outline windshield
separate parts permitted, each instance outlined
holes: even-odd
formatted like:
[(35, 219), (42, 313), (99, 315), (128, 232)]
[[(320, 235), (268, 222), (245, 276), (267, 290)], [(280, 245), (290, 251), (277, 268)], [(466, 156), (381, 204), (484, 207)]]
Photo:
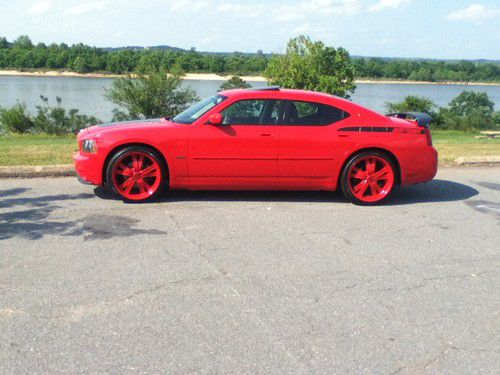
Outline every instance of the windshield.
[(215, 95), (199, 102), (193, 105), (172, 119), (174, 122), (184, 124), (190, 124), (192, 123), (211, 109), (226, 99), (226, 97), (221, 95)]

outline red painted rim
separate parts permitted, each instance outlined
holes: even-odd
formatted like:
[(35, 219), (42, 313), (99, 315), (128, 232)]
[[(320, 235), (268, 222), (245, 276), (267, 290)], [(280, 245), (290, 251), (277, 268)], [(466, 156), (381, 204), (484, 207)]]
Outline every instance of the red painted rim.
[(125, 198), (129, 200), (144, 200), (156, 193), (159, 188), (161, 181), (161, 167), (155, 158), (145, 152), (138, 151), (134, 151), (123, 154), (115, 163), (112, 172), (113, 183), (116, 190)]
[(387, 196), (391, 191), (394, 185), (395, 178), (393, 169), (389, 162), (382, 157), (374, 156), (367, 156), (356, 161), (350, 168), (348, 173), (349, 185), (350, 190), (356, 198), (364, 202), (376, 202), (381, 200)]

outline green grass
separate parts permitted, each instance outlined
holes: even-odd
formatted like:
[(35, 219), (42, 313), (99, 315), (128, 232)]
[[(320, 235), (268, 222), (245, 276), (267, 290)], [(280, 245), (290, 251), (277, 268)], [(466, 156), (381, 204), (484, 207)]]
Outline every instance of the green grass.
[[(0, 166), (41, 165), (70, 164), (72, 163), (71, 155), (77, 148), (76, 136), (72, 135), (63, 136), (35, 135), (26, 134), (24, 135), (8, 135), (0, 136)], [(500, 155), (500, 139), (479, 139), (473, 138), (479, 133), (468, 133), (457, 131), (453, 131), (433, 130), (433, 135), (434, 145), (438, 151), (441, 163), (448, 164), (460, 156), (483, 156)]]
[(464, 156), (487, 156), (500, 155), (500, 138), (492, 139), (478, 139), (474, 137), (480, 134), (478, 133), (474, 133), (457, 131), (433, 130), (432, 133), (434, 146), (439, 151), (439, 159), (441, 163), (449, 164), (459, 157)]
[(22, 135), (8, 135), (0, 136), (0, 166), (42, 165), (72, 164), (72, 154), (78, 147), (75, 135), (58, 136), (42, 135), (24, 134)]

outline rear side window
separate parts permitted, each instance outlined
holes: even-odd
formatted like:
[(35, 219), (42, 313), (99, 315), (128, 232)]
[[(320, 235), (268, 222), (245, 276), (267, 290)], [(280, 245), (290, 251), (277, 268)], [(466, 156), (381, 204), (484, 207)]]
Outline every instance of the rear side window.
[(229, 107), (222, 111), (223, 120), (223, 124), (228, 125), (274, 125), (281, 124), (285, 106), (285, 101), (279, 100), (273, 100), (254, 99), (250, 100), (242, 100), (231, 105)]
[(348, 113), (338, 108), (320, 103), (301, 101), (290, 101), (285, 116), (285, 124), (290, 125), (303, 125), (322, 126), (335, 123), (349, 117)]

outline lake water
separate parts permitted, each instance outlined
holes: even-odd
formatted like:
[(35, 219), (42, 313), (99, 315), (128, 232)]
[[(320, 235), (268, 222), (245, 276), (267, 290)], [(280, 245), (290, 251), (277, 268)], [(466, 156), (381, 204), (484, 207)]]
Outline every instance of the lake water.
[[(63, 99), (63, 106), (67, 108), (78, 108), (83, 113), (95, 116), (106, 122), (111, 119), (114, 105), (106, 100), (104, 96), (106, 89), (110, 88), (113, 80), (108, 78), (45, 77), (34, 77), (0, 76), (0, 106), (10, 106), (18, 102), (25, 102), (30, 110), (34, 110), (36, 106), (41, 104), (40, 95), (47, 96), (54, 105), (57, 95)], [(500, 102), (500, 86), (490, 86), (403, 84), (378, 84), (358, 84), (358, 88), (352, 98), (355, 102), (380, 112), (385, 112), (384, 103), (389, 102), (399, 101), (408, 95), (419, 95), (428, 97), (437, 104), (442, 106), (447, 104), (463, 90), (470, 90), (487, 93), (498, 109)], [(192, 87), (201, 98), (213, 95), (223, 81), (204, 81), (190, 80), (184, 81), (183, 85)], [(253, 82), (252, 85), (256, 87), (265, 86), (265, 82)]]

